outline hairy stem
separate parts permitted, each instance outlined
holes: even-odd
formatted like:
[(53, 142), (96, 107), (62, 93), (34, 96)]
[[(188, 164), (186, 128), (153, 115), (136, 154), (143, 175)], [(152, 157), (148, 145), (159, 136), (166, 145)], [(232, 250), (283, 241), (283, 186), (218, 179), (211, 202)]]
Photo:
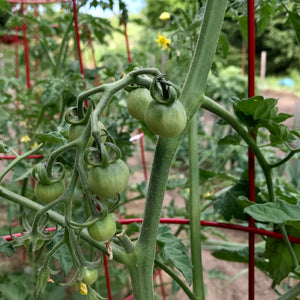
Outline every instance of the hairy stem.
[(205, 300), (205, 291), (203, 279), (202, 259), (201, 250), (201, 238), (200, 221), (201, 207), (199, 183), (199, 173), (198, 158), (197, 135), (197, 120), (195, 115), (192, 120), (192, 121), (188, 130), (189, 150), (189, 160), (190, 182), (190, 209), (189, 213), (190, 223), (190, 233), (191, 253), (191, 257), (193, 268), (193, 290), (195, 295), (201, 300)]

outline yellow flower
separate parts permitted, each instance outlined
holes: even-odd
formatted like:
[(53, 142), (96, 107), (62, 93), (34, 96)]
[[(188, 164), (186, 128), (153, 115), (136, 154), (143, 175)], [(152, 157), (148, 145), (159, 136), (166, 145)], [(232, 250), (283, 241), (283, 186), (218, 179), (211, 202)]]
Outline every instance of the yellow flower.
[(82, 282), (80, 282), (80, 290), (77, 282), (75, 286), (78, 291), (79, 289), (80, 294), (83, 295), (87, 295), (87, 293), (88, 293), (86, 284)]
[(21, 138), (21, 142), (29, 142), (31, 140), (29, 136), (27, 135), (26, 135)]
[(170, 13), (166, 12), (164, 12), (160, 15), (159, 19), (163, 20), (167, 20), (170, 19)]
[(160, 45), (158, 46), (163, 48), (163, 50), (169, 49), (171, 44), (171, 41), (168, 39), (167, 39), (165, 35), (162, 36), (159, 32), (158, 35), (158, 39), (154, 40)]
[(204, 194), (205, 199), (206, 198), (213, 195), (213, 192), (208, 192)]
[(31, 146), (31, 149), (33, 149), (37, 147), (38, 146), (37, 142), (33, 142), (35, 143)]

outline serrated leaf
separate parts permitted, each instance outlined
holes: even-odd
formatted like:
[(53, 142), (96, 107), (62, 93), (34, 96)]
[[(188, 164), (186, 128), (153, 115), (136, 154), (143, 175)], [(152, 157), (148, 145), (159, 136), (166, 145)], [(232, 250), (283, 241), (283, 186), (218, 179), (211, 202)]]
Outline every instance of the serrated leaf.
[[(248, 197), (248, 180), (240, 179), (237, 183), (233, 185), (230, 189), (217, 198), (217, 199), (214, 203), (214, 209), (222, 214), (227, 221), (231, 220), (233, 217), (244, 220), (247, 220), (248, 218), (244, 211), (240, 198), (241, 196)], [(257, 201), (259, 198), (257, 195), (260, 189), (256, 188), (256, 195)]]
[(72, 261), (70, 254), (66, 245), (64, 245), (52, 256), (58, 260), (61, 266), (64, 271), (64, 274), (67, 275), (70, 271), (72, 267), (73, 264)]
[(253, 120), (269, 119), (274, 116), (274, 112), (276, 115), (277, 109), (275, 107), (277, 103), (277, 100), (273, 98), (269, 98), (265, 99), (261, 96), (257, 96), (239, 101), (236, 106), (236, 110), (243, 113), (246, 116), (252, 116)]
[(15, 250), (12, 244), (12, 243), (9, 242), (3, 238), (0, 238), (0, 252), (1, 252), (5, 253), (8, 257), (12, 256), (15, 252)]
[(161, 247), (163, 259), (169, 263), (171, 263), (174, 267), (178, 269), (190, 285), (192, 282), (192, 265), (188, 255), (188, 250), (181, 240), (175, 236), (171, 232), (171, 228), (165, 225), (164, 226), (160, 226), (158, 231), (157, 238), (157, 244)]
[(234, 134), (230, 134), (226, 136), (218, 141), (218, 145), (239, 145), (241, 141), (241, 138), (239, 134), (235, 133)]
[(67, 141), (63, 136), (63, 135), (57, 132), (51, 132), (47, 133), (41, 134), (36, 134), (35, 136), (37, 140), (43, 143), (49, 142), (48, 143), (62, 144), (66, 144), (67, 142)]
[(298, 205), (294, 205), (282, 200), (277, 200), (277, 202), (270, 202), (262, 204), (256, 204), (248, 207), (243, 210), (256, 220), (262, 222), (266, 222), (276, 224), (280, 224), (285, 223), (294, 227), (300, 228), (300, 208)]
[[(294, 264), (288, 249), (284, 242), (276, 239), (268, 238), (266, 245), (266, 251), (264, 256), (269, 260), (268, 267), (268, 272), (270, 277), (278, 284), (285, 278), (287, 277), (290, 272), (294, 271)], [(297, 257), (300, 257), (300, 245), (293, 245), (294, 250)]]

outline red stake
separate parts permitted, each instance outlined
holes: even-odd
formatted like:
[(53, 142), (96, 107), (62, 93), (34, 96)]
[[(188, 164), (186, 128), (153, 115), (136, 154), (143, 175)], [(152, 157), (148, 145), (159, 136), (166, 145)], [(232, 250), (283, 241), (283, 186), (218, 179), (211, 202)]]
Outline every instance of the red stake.
[(80, 67), (80, 71), (84, 79), (84, 77), (85, 77), (83, 65), (82, 58), (82, 56), (80, 44), (80, 38), (79, 33), (78, 20), (77, 13), (76, 2), (75, 0), (71, 0), (73, 1), (73, 7), (74, 21), (76, 37), (76, 41), (77, 45), (78, 53)]
[[(248, 97), (253, 97), (255, 94), (255, 0), (248, 0)], [(249, 239), (248, 243), (249, 247), (249, 262), (248, 269), (249, 267), (248, 280), (248, 300), (254, 300), (255, 296), (255, 233), (249, 233)], [(254, 154), (250, 148), (248, 151), (248, 173), (249, 183), (248, 187), (249, 191), (249, 200), (255, 203), (255, 158)], [(255, 223), (254, 219), (250, 217), (249, 220), (249, 228), (255, 228)], [(254, 133), (252, 138), (255, 138)]]
[[(26, 24), (23, 24), (22, 28), (23, 32), (24, 46), (25, 62), (26, 68), (26, 75), (27, 89), (30, 89), (31, 85), (30, 82), (30, 70), (29, 53), (29, 48), (26, 33), (27, 29)], [(21, 7), (22, 16), (24, 19), (24, 5), (22, 2)]]
[(113, 300), (111, 290), (111, 288), (109, 276), (108, 263), (107, 258), (105, 254), (103, 254), (104, 263), (105, 273), (107, 289), (108, 294), (108, 298), (109, 300)]

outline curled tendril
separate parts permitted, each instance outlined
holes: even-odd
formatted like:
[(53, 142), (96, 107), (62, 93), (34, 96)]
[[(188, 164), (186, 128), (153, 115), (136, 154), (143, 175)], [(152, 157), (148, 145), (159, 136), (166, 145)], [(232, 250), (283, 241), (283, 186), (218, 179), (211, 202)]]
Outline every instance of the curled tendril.
[(49, 177), (47, 170), (47, 162), (43, 162), (45, 163), (39, 163), (33, 167), (32, 173), (32, 177), (37, 181), (43, 184), (51, 184), (59, 181), (64, 178), (65, 174), (65, 168), (63, 164), (59, 162), (55, 162), (52, 167), (52, 171), (54, 166), (59, 168), (55, 171), (56, 175), (55, 173), (56, 177), (51, 174)]
[[(87, 164), (93, 166), (97, 166), (104, 167), (113, 162), (121, 158), (121, 151), (114, 143), (108, 142), (103, 143), (100, 144), (100, 151), (98, 148), (92, 147), (87, 148), (84, 153), (84, 159)], [(113, 158), (111, 160), (109, 154), (106, 148), (110, 148), (114, 154)]]
[(150, 93), (153, 99), (155, 99), (158, 103), (166, 105), (171, 105), (175, 100), (179, 98), (181, 92), (180, 88), (171, 82), (165, 80), (165, 75), (158, 75), (153, 78), (150, 88)]
[(94, 103), (93, 103), (92, 99), (88, 98), (88, 100), (87, 98), (88, 104), (87, 108), (83, 105), (84, 101), (79, 101), (78, 106), (72, 107), (70, 107), (66, 112), (65, 117), (65, 121), (70, 124), (75, 125), (80, 125), (78, 124), (86, 125), (88, 121), (91, 113), (95, 107)]

